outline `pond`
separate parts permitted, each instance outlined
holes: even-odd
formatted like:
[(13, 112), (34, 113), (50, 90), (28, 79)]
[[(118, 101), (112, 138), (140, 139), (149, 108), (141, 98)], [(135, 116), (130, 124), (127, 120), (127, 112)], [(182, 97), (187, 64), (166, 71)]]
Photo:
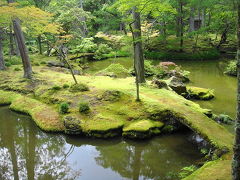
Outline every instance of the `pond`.
[[(190, 81), (189, 85), (206, 88), (214, 89), (215, 95), (216, 96), (213, 100), (209, 101), (195, 101), (198, 103), (204, 108), (212, 109), (214, 113), (219, 114), (225, 114), (229, 115), (234, 118), (236, 115), (236, 100), (237, 80), (235, 77), (231, 77), (224, 74), (224, 64), (226, 64), (226, 60), (192, 61), (186, 61), (180, 60), (182, 61), (173, 61), (178, 65), (182, 66), (184, 70), (190, 71)], [(129, 69), (132, 65), (132, 58), (118, 58), (116, 59), (110, 59), (102, 61), (94, 62), (90, 62), (89, 65), (90, 69), (86, 71), (92, 74), (107, 67), (112, 63), (119, 63)], [(152, 62), (155, 66), (161, 62), (158, 60), (152, 60)]]
[(197, 163), (202, 157), (197, 147), (188, 141), (189, 133), (159, 136), (150, 140), (142, 141), (135, 141), (125, 140), (120, 138), (108, 140), (90, 139), (78, 137), (73, 137), (57, 134), (46, 133), (40, 130), (28, 116), (22, 115), (11, 111), (5, 106), (0, 106), (0, 179), (4, 180), (7, 179), (41, 179), (45, 180), (56, 179), (62, 180), (79, 179), (90, 180), (97, 179), (110, 180), (131, 179), (135, 180), (142, 179), (155, 179), (153, 180), (178, 179), (174, 176), (184, 167)]

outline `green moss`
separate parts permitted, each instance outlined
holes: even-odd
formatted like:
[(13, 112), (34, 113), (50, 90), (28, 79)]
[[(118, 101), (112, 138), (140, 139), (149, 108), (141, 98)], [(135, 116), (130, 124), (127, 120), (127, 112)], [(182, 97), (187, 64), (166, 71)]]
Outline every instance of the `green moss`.
[(89, 87), (85, 84), (81, 83), (77, 84), (75, 84), (70, 87), (69, 91), (72, 92), (80, 92), (89, 91)]
[(193, 99), (202, 100), (209, 100), (214, 98), (214, 91), (209, 89), (202, 88), (189, 86), (188, 88), (187, 86), (188, 97)]
[(61, 90), (61, 87), (56, 85), (51, 88), (51, 89), (55, 91), (57, 91)]
[(123, 128), (123, 135), (124, 137), (142, 139), (151, 137), (153, 135), (160, 134), (160, 128), (162, 128), (164, 124), (161, 122), (154, 121), (148, 120), (140, 120), (132, 122), (131, 123)]
[(219, 160), (207, 162), (204, 166), (199, 169), (189, 176), (183, 179), (186, 180), (224, 180), (230, 180), (232, 179), (231, 174), (231, 160), (223, 160), (219, 159)]
[(87, 102), (80, 102), (79, 105), (79, 112), (81, 113), (85, 113), (89, 112), (90, 108), (89, 103)]
[(28, 98), (29, 97), (24, 97), (18, 94), (11, 92), (0, 91), (0, 104), (11, 104), (10, 108), (16, 111), (25, 113), (31, 116), (32, 118), (38, 126), (42, 129), (46, 131), (51, 131), (58, 132), (63, 130), (63, 126), (61, 122), (60, 116), (58, 114), (53, 108), (46, 105), (34, 99)]
[(112, 77), (123, 78), (129, 76), (129, 73), (127, 69), (122, 65), (118, 63), (116, 64), (112, 64), (105, 69), (101, 71), (98, 72), (97, 75), (108, 76)]

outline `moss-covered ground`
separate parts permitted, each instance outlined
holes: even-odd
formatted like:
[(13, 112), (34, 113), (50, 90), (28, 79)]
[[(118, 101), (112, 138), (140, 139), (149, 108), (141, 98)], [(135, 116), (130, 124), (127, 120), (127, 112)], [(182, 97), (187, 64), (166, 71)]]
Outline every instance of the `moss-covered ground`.
[[(228, 132), (224, 127), (218, 124), (206, 116), (208, 110), (203, 109), (195, 103), (185, 99), (172, 91), (164, 89), (158, 89), (151, 87), (148, 83), (140, 88), (140, 92), (141, 102), (135, 102), (135, 87), (134, 78), (130, 77), (129, 78), (119, 79), (102, 76), (77, 76), (78, 82), (85, 84), (89, 87), (88, 91), (71, 92), (67, 85), (71, 86), (73, 82), (71, 75), (60, 72), (55, 68), (50, 68), (42, 66), (36, 66), (34, 69), (34, 79), (30, 80), (22, 79), (22, 71), (14, 71), (15, 67), (11, 67), (6, 71), (0, 72), (0, 104), (10, 104), (12, 109), (29, 114), (40, 128), (47, 131), (65, 131), (63, 118), (68, 115), (79, 120), (81, 129), (84, 134), (88, 136), (103, 137), (110, 137), (121, 134), (128, 131), (133, 132), (142, 132), (141, 126), (145, 126), (143, 129), (148, 132), (153, 129), (156, 134), (161, 131), (162, 124), (169, 122), (169, 117), (173, 117), (187, 126), (200, 135), (218, 149), (228, 148), (231, 154), (233, 139), (233, 135)], [(207, 170), (209, 173), (211, 169), (213, 174), (221, 180), (222, 174), (217, 172), (216, 167), (220, 170), (223, 170), (217, 166), (226, 165), (228, 164), (223, 162), (231, 160), (216, 160), (218, 161), (206, 164), (192, 175), (194, 180), (200, 175)], [(70, 105), (69, 114), (59, 114), (59, 103), (66, 102)], [(79, 113), (79, 102), (89, 102), (90, 111)]]

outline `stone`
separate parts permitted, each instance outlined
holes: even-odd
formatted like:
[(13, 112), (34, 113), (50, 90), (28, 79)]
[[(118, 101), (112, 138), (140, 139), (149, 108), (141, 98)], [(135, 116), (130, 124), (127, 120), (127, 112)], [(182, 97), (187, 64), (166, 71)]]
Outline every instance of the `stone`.
[(64, 117), (64, 121), (65, 133), (68, 134), (73, 135), (77, 135), (82, 134), (81, 121), (78, 119), (74, 117), (70, 116), (66, 116)]

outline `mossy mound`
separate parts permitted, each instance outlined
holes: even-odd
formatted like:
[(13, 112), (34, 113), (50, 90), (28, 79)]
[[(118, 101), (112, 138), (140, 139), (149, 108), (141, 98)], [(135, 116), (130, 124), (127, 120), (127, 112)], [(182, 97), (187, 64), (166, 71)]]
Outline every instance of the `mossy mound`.
[(164, 123), (155, 121), (147, 120), (139, 120), (131, 123), (125, 127), (123, 129), (123, 136), (126, 137), (133, 139), (142, 139), (151, 137), (152, 135), (156, 135), (161, 133), (160, 129), (164, 126)]
[(11, 109), (16, 111), (25, 113), (31, 116), (32, 118), (38, 126), (42, 129), (46, 131), (57, 132), (62, 132), (64, 128), (59, 115), (53, 108), (38, 101), (27, 97), (22, 96), (13, 92), (9, 92), (1, 91), (0, 89), (0, 104), (2, 105), (11, 104), (10, 107)]
[(188, 87), (187, 88), (188, 98), (192, 99), (201, 100), (210, 100), (214, 98), (214, 91), (209, 89), (202, 88), (190, 86)]
[(106, 76), (118, 78), (124, 78), (130, 76), (129, 71), (122, 65), (118, 63), (116, 64), (112, 64), (105, 69), (95, 74), (97, 75)]
[(106, 138), (113, 137), (121, 135), (122, 127), (124, 126), (124, 122), (123, 120), (115, 119), (114, 118), (101, 115), (99, 115), (92, 119), (85, 120), (85, 122), (82, 127), (83, 127), (83, 130), (87, 136), (101, 138)]

